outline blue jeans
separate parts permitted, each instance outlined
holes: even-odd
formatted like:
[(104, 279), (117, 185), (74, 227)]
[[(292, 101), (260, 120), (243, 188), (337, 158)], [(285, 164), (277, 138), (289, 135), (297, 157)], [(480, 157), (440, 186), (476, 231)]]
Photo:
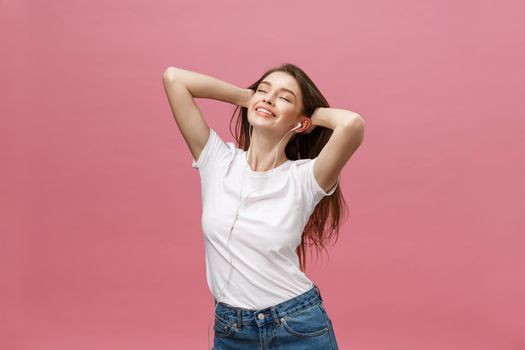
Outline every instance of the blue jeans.
[(214, 329), (214, 345), (212, 350), (309, 350), (339, 350), (331, 321), (327, 314), (323, 305), (321, 295), (318, 288), (315, 284), (311, 289), (300, 295), (265, 309), (258, 310), (235, 307), (222, 302), (215, 301), (216, 307)]

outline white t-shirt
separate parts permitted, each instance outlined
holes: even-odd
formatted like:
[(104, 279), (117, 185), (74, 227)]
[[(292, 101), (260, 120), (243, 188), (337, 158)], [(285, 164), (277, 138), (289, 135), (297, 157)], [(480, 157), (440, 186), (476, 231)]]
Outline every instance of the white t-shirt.
[[(313, 166), (315, 159), (290, 160), (274, 168), (272, 185), (260, 190), (270, 182), (270, 171), (258, 172), (252, 170), (246, 160), (246, 151), (236, 147), (232, 142), (226, 142), (211, 128), (209, 138), (197, 162), (193, 158), (192, 167), (198, 169), (201, 177), (202, 207), (202, 228), (205, 242), (206, 264), (206, 275), (209, 288), (215, 299), (233, 306), (252, 309), (263, 309), (299, 295), (313, 287), (313, 283), (300, 269), (296, 248), (300, 245), (302, 232), (315, 207), (323, 197), (333, 193), (339, 182), (327, 193), (320, 186), (313, 175)], [(229, 241), (229, 253), (227, 247), (227, 240), (236, 215), (237, 207), (239, 214)], [(239, 200), (242, 178), (244, 170), (244, 181), (242, 195), (243, 206)], [(230, 272), (230, 253), (233, 266), (230, 283), (225, 288)], [(250, 192), (255, 191), (248, 198), (245, 204), (244, 199)], [(224, 287), (222, 298), (218, 299)]]

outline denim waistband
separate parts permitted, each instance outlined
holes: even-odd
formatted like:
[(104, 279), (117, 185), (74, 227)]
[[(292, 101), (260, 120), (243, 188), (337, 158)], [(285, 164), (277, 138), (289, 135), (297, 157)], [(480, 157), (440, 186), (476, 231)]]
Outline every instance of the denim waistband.
[(245, 325), (258, 324), (259, 326), (270, 323), (280, 324), (280, 318), (285, 316), (290, 315), (314, 305), (320, 303), (322, 299), (319, 288), (314, 284), (312, 288), (300, 295), (272, 306), (262, 309), (248, 309), (239, 307), (235, 307), (225, 303), (214, 301), (216, 307), (215, 316), (225, 322), (234, 322), (239, 328)]

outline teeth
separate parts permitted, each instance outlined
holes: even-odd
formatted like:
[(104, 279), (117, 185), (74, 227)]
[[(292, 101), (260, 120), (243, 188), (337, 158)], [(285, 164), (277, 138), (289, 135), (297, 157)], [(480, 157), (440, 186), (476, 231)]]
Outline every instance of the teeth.
[(263, 112), (265, 113), (273, 116), (273, 113), (270, 112), (262, 108), (258, 108), (257, 111)]

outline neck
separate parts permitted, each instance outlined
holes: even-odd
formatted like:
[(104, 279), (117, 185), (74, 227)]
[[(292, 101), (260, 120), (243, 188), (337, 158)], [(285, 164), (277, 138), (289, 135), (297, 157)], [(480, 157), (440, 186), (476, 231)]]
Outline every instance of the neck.
[[(279, 144), (280, 139), (276, 140), (270, 137), (262, 137), (254, 130), (251, 136), (251, 140), (249, 149), (246, 154), (248, 164), (253, 171), (262, 172), (271, 170), (271, 169), (279, 166), (288, 160), (284, 151), (284, 149), (287, 143), (287, 139), (282, 139), (281, 143)], [(277, 150), (277, 161), (276, 158), (276, 148)]]

